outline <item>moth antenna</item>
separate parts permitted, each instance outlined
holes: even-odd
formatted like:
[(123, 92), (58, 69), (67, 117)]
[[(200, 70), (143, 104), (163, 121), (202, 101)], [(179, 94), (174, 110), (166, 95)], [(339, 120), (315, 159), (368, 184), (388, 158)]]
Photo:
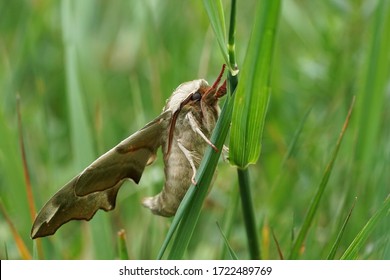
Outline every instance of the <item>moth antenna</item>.
[(226, 69), (226, 64), (224, 64), (223, 63), (222, 68), (216, 80), (213, 84), (207, 91), (204, 95), (204, 97), (211, 93), (212, 92), (216, 90), (221, 80), (224, 73), (225, 67)]
[(222, 77), (224, 73), (225, 67), (226, 69), (226, 64), (224, 64), (223, 63), (222, 68), (216, 80), (212, 86), (212, 88), (216, 88), (220, 82)]
[(215, 95), (218, 98), (225, 95), (227, 91), (226, 84), (226, 79), (223, 84), (219, 87)]

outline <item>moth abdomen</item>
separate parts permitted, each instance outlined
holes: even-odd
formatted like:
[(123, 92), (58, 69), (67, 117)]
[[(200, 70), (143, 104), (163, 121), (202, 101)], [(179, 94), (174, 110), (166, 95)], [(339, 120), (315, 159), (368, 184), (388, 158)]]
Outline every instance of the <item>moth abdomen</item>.
[(174, 141), (171, 149), (170, 154), (165, 163), (165, 174), (166, 180), (162, 191), (155, 196), (145, 198), (142, 202), (143, 205), (151, 210), (154, 214), (169, 217), (174, 215), (181, 201), (191, 184), (192, 169), (187, 159), (178, 146), (177, 142)]

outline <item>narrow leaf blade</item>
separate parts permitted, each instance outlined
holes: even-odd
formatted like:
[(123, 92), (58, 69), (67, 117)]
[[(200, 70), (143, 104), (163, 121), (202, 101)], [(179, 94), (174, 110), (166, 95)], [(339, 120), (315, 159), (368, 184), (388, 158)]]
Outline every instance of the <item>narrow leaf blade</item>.
[(335, 256), (340, 243), (343, 235), (345, 231), (346, 226), (351, 216), (351, 215), (356, 203), (356, 197), (355, 200), (341, 228), (333, 245), (329, 254), (328, 255), (327, 259), (329, 260), (333, 260)]
[(245, 168), (250, 164), (255, 163), (260, 155), (262, 134), (269, 98), (270, 91), (269, 84), (273, 49), (280, 8), (280, 1), (270, 1), (259, 1), (257, 8), (257, 17), (252, 32), (240, 80), (235, 97), (235, 103), (233, 111), (232, 123), (230, 141), (230, 157), (231, 163), (237, 165), (238, 167)]
[(302, 226), (294, 243), (290, 254), (289, 259), (294, 259), (298, 258), (300, 249), (303, 245), (304, 241), (311, 226), (313, 220), (316, 213), (329, 179), (342, 142), (344, 134), (348, 126), (351, 116), (355, 100), (354, 97), (349, 109), (346, 119), (342, 128), (331, 158), (329, 162), (326, 167), (320, 183), (317, 189), (317, 191), (311, 202), (307, 212)]
[(390, 194), (382, 205), (380, 209), (371, 217), (367, 223), (363, 228), (357, 235), (350, 245), (344, 253), (341, 258), (342, 260), (355, 259), (357, 258), (357, 255), (360, 249), (364, 246), (365, 242), (376, 226), (379, 225), (383, 218), (389, 215), (390, 209)]
[(225, 244), (228, 249), (231, 259), (236, 260), (238, 260), (238, 258), (236, 254), (232, 248), (231, 247), (228, 241), (228, 240), (222, 230), (218, 222), (217, 224), (218, 228), (222, 237), (223, 237), (224, 241)]
[(217, 40), (220, 47), (221, 52), (226, 64), (229, 65), (228, 54), (226, 40), (226, 31), (224, 13), (222, 4), (220, 0), (203, 0), (203, 3), (209, 18), (212, 27)]
[(211, 137), (211, 141), (218, 148), (219, 152), (215, 152), (211, 147), (208, 147), (199, 168), (195, 179), (197, 183), (193, 199), (189, 200), (177, 231), (168, 259), (181, 259), (188, 245), (193, 233), (196, 224), (200, 214), (201, 208), (208, 191), (220, 154), (221, 150), (229, 129), (233, 104), (232, 99), (228, 96), (221, 113), (215, 128)]

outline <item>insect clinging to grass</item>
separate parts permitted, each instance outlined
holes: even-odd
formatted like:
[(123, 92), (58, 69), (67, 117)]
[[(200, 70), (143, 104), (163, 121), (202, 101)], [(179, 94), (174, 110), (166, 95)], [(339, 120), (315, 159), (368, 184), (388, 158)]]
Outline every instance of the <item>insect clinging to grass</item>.
[(174, 215), (181, 201), (191, 184), (195, 184), (195, 174), (208, 144), (215, 150), (217, 149), (209, 139), (219, 116), (220, 110), (217, 101), (226, 94), (226, 81), (220, 85), (224, 70), (225, 64), (217, 78), (211, 87), (204, 78), (187, 82), (178, 86), (167, 101), (160, 115), (141, 129), (130, 136), (101, 156), (59, 190), (42, 208), (35, 219), (31, 232), (32, 239), (54, 234), (59, 227), (71, 220), (90, 220), (99, 208), (108, 211), (114, 209), (118, 191), (125, 179), (131, 179), (138, 185), (145, 167), (155, 161), (157, 149), (161, 146), (164, 159), (165, 183), (162, 191), (154, 197), (145, 198), (141, 203), (155, 214), (168, 217)]

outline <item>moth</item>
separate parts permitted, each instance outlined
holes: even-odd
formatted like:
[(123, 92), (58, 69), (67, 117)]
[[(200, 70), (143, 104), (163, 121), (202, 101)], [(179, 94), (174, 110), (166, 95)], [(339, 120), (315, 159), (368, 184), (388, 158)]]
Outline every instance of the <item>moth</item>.
[(131, 179), (138, 185), (145, 167), (153, 163), (156, 158), (156, 152), (161, 146), (164, 159), (165, 184), (161, 192), (155, 196), (144, 198), (142, 204), (151, 210), (153, 214), (169, 217), (174, 215), (180, 203), (191, 183), (195, 184), (195, 174), (208, 144), (215, 150), (218, 150), (209, 139), (214, 128), (220, 112), (217, 100), (226, 94), (226, 81), (219, 87), (225, 67), (224, 65), (214, 84), (210, 87), (204, 79), (193, 80), (179, 85), (167, 101), (162, 113), (144, 127), (124, 140), (94, 161), (88, 167), (59, 190), (43, 207), (38, 214), (32, 226), (31, 235), (32, 239), (54, 234), (59, 227), (71, 220), (90, 220), (99, 209), (109, 211), (115, 208), (116, 198), (119, 189), (125, 179)]

